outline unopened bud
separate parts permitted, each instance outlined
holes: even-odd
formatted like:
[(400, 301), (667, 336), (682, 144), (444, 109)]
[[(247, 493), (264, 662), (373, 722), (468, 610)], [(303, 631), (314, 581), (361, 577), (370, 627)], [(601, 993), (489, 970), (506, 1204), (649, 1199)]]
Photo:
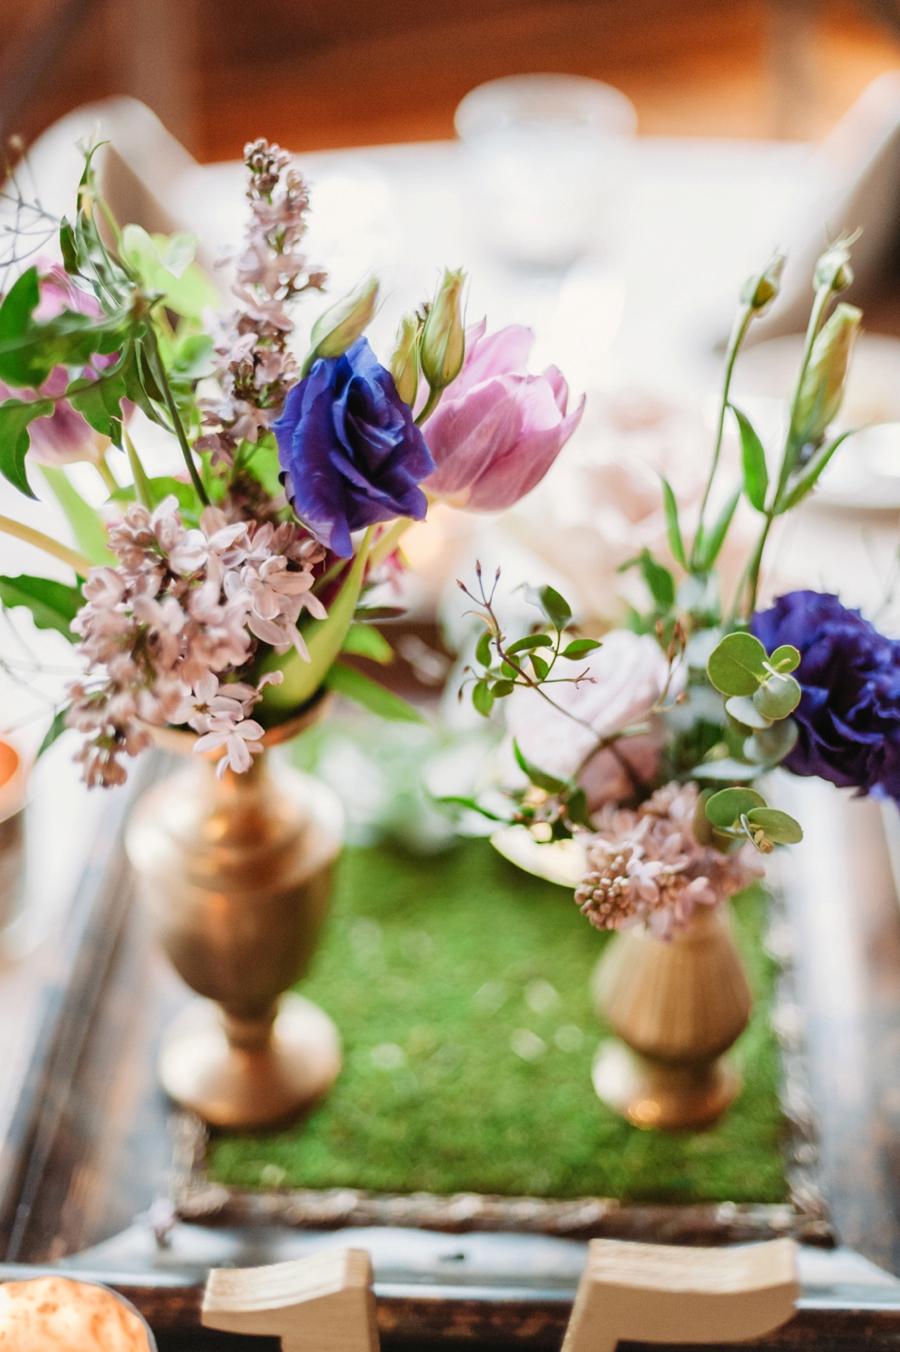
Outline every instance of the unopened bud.
[(376, 306), (379, 288), (378, 279), (370, 279), (320, 316), (313, 327), (311, 337), (311, 350), (304, 364), (304, 375), (308, 370), (317, 358), (333, 358), (342, 355), (361, 335), (372, 319)]
[(404, 316), (399, 327), (396, 349), (391, 360), (390, 368), (399, 397), (410, 407), (414, 405), (418, 391), (419, 373), (419, 322), (415, 316)]
[(850, 256), (849, 240), (839, 240), (821, 255), (816, 264), (813, 283), (814, 290), (819, 291), (821, 287), (826, 287), (835, 294), (847, 289), (853, 282), (854, 274), (849, 262)]
[(781, 275), (786, 260), (785, 255), (776, 253), (772, 258), (763, 272), (748, 279), (741, 294), (741, 300), (745, 305), (749, 305), (756, 314), (761, 314), (777, 296), (780, 289)]
[(465, 273), (461, 270), (446, 271), (436, 298), (428, 313), (423, 331), (420, 351), (421, 369), (432, 390), (442, 390), (456, 379), (462, 369), (465, 353), (465, 337), (461, 309), (461, 294), (465, 279)]
[(798, 395), (792, 418), (791, 432), (801, 446), (818, 445), (841, 407), (850, 357), (863, 315), (859, 308), (840, 302), (816, 338)]

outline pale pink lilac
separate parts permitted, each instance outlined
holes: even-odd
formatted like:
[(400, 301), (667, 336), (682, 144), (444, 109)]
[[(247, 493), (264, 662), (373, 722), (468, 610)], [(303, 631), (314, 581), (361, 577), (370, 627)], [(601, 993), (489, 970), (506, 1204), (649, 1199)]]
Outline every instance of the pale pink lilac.
[(303, 292), (324, 287), (326, 273), (311, 265), (297, 247), (306, 231), (306, 214), (309, 204), (308, 191), (302, 176), (290, 167), (290, 153), (261, 139), (245, 146), (245, 162), (249, 175), (247, 191), (251, 212), (242, 249), (236, 259), (236, 278), (232, 290), (240, 305), (222, 323), (214, 351), (214, 365), (220, 388), (218, 395), (198, 400), (206, 430), (196, 443), (198, 449), (212, 451), (213, 463), (231, 464), (240, 441), (256, 442), (267, 432), (280, 411), (288, 391), (299, 377), (299, 368), (286, 343), (293, 329), (289, 306)]
[(421, 486), (431, 496), (474, 511), (504, 511), (538, 485), (577, 426), (584, 410), (584, 396), (573, 411), (567, 414), (568, 386), (557, 367), (550, 367), (541, 375), (527, 375), (525, 368), (534, 337), (530, 329), (513, 325), (487, 337), (485, 320), (467, 330), (465, 363), (459, 377), (446, 389), (437, 408), (424, 425), (425, 438), (438, 468)]
[(698, 799), (697, 784), (672, 782), (652, 795), (634, 812), (610, 805), (601, 812), (597, 833), (587, 843), (588, 871), (575, 893), (575, 900), (592, 925), (599, 929), (626, 929), (643, 924), (658, 937), (669, 938), (675, 930), (686, 927), (696, 905), (715, 905), (747, 886), (764, 871), (751, 844), (727, 855), (697, 843), (692, 826)]
[(86, 783), (115, 784), (126, 778), (121, 755), (136, 755), (148, 742), (147, 726), (187, 724), (200, 734), (199, 751), (225, 750), (219, 769), (245, 770), (261, 747), (262, 728), (249, 715), (265, 684), (282, 679), (278, 673), (265, 677), (256, 688), (227, 679), (251, 660), (261, 629), (276, 652), (285, 654), (292, 646), (309, 659), (297, 623), (304, 608), (320, 619), (326, 613), (312, 592), (313, 566), (325, 556), (322, 547), (294, 523), (229, 522), (220, 508), (208, 507), (202, 515), (199, 528), (186, 528), (172, 496), (151, 512), (137, 504), (130, 505), (123, 520), (110, 530), (110, 547), (119, 560), (117, 567), (92, 568), (84, 589), (86, 603), (73, 623), (91, 679), (73, 683), (68, 724), (89, 735), (78, 755)]

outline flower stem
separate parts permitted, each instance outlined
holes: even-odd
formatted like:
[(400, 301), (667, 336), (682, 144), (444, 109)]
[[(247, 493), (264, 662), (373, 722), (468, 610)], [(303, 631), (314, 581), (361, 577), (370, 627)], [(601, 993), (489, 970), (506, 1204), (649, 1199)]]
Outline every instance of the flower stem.
[(105, 456), (101, 456), (96, 465), (98, 472), (111, 496), (119, 490), (119, 485), (112, 472)]
[(403, 535), (416, 523), (411, 518), (398, 518), (369, 552), (369, 566), (373, 567), (380, 563), (393, 552)]
[(153, 506), (150, 486), (146, 473), (127, 430), (123, 426), (123, 434), (130, 467), (133, 475), (135, 491), (137, 499), (148, 511), (152, 511)]
[(753, 305), (747, 304), (737, 314), (730, 338), (727, 353), (724, 382), (718, 420), (716, 438), (711, 466), (701, 505), (691, 561), (692, 569), (696, 566), (698, 549), (703, 537), (704, 517), (720, 457), (724, 431), (724, 424), (729, 402), (730, 389), (735, 363), (754, 312)]
[(151, 328), (152, 339), (149, 346), (156, 379), (163, 394), (166, 405), (193, 484), (202, 504), (209, 507), (209, 499), (198, 472), (174, 398), (159, 351), (155, 336)]
[(15, 520), (0, 515), (0, 532), (16, 537), (46, 552), (74, 569), (77, 574), (86, 578), (92, 565), (87, 558), (40, 531)]
[(426, 403), (414, 420), (416, 425), (421, 427), (436, 408), (441, 398), (444, 389), (431, 387), (429, 393)]

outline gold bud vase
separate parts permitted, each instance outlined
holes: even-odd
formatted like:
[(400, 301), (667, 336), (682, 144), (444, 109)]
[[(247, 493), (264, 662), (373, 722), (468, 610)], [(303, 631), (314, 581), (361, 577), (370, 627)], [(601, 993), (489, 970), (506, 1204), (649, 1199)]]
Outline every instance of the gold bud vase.
[[(214, 758), (191, 755), (182, 769), (144, 794), (134, 811), (126, 837), (127, 852), (137, 874), (139, 892), (150, 913), (163, 948), (181, 977), (201, 998), (190, 1002), (164, 1033), (159, 1062), (160, 1079), (171, 1097), (215, 1126), (244, 1130), (278, 1125), (298, 1116), (327, 1092), (341, 1067), (340, 1044), (335, 1026), (321, 1009), (297, 994), (282, 994), (307, 971), (328, 908), (332, 868), (341, 846), (342, 810), (329, 788), (283, 763), (271, 763), (266, 749), (243, 775), (228, 770), (219, 779)], [(266, 735), (267, 745), (294, 735), (321, 713), (322, 700), (317, 710)], [(165, 728), (156, 740), (170, 750), (192, 751), (195, 737)]]
[(670, 941), (660, 940), (644, 930), (627, 931), (613, 938), (596, 970), (594, 989), (598, 1008), (619, 1040), (602, 1043), (593, 1066), (593, 1084), (599, 1097), (638, 1127), (667, 1130), (698, 1129), (712, 1125), (728, 1108), (741, 1089), (740, 1077), (723, 1057), (749, 1022), (752, 998), (743, 966), (732, 937), (725, 906), (696, 906), (687, 928), (676, 932)]

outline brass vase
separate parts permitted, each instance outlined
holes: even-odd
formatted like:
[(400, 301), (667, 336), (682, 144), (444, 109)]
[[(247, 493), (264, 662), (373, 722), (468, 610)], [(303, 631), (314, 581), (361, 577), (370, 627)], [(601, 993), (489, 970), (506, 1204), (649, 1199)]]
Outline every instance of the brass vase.
[(595, 992), (598, 1008), (620, 1040), (602, 1043), (593, 1067), (593, 1083), (599, 1097), (638, 1127), (668, 1130), (698, 1129), (712, 1125), (726, 1110), (740, 1091), (740, 1077), (723, 1056), (747, 1025), (753, 1003), (744, 969), (729, 928), (726, 905), (696, 907), (688, 926), (665, 942), (640, 929), (623, 933), (613, 938), (596, 971)]
[[(340, 1045), (335, 1026), (322, 1010), (298, 994), (282, 994), (306, 972), (328, 909), (332, 867), (341, 847), (342, 809), (328, 787), (271, 758), (266, 749), (243, 775), (228, 770), (218, 778), (215, 759), (191, 754), (181, 770), (149, 790), (138, 802), (127, 831), (126, 848), (162, 945), (179, 974), (201, 998), (189, 1003), (164, 1033), (159, 1062), (160, 1079), (171, 1097), (215, 1126), (248, 1129), (279, 1125), (298, 1116), (329, 1090), (341, 1066)], [(322, 714), (323, 701), (309, 713), (266, 734), (266, 747), (293, 736)], [(192, 752), (194, 736), (167, 728), (156, 739), (167, 749)]]

